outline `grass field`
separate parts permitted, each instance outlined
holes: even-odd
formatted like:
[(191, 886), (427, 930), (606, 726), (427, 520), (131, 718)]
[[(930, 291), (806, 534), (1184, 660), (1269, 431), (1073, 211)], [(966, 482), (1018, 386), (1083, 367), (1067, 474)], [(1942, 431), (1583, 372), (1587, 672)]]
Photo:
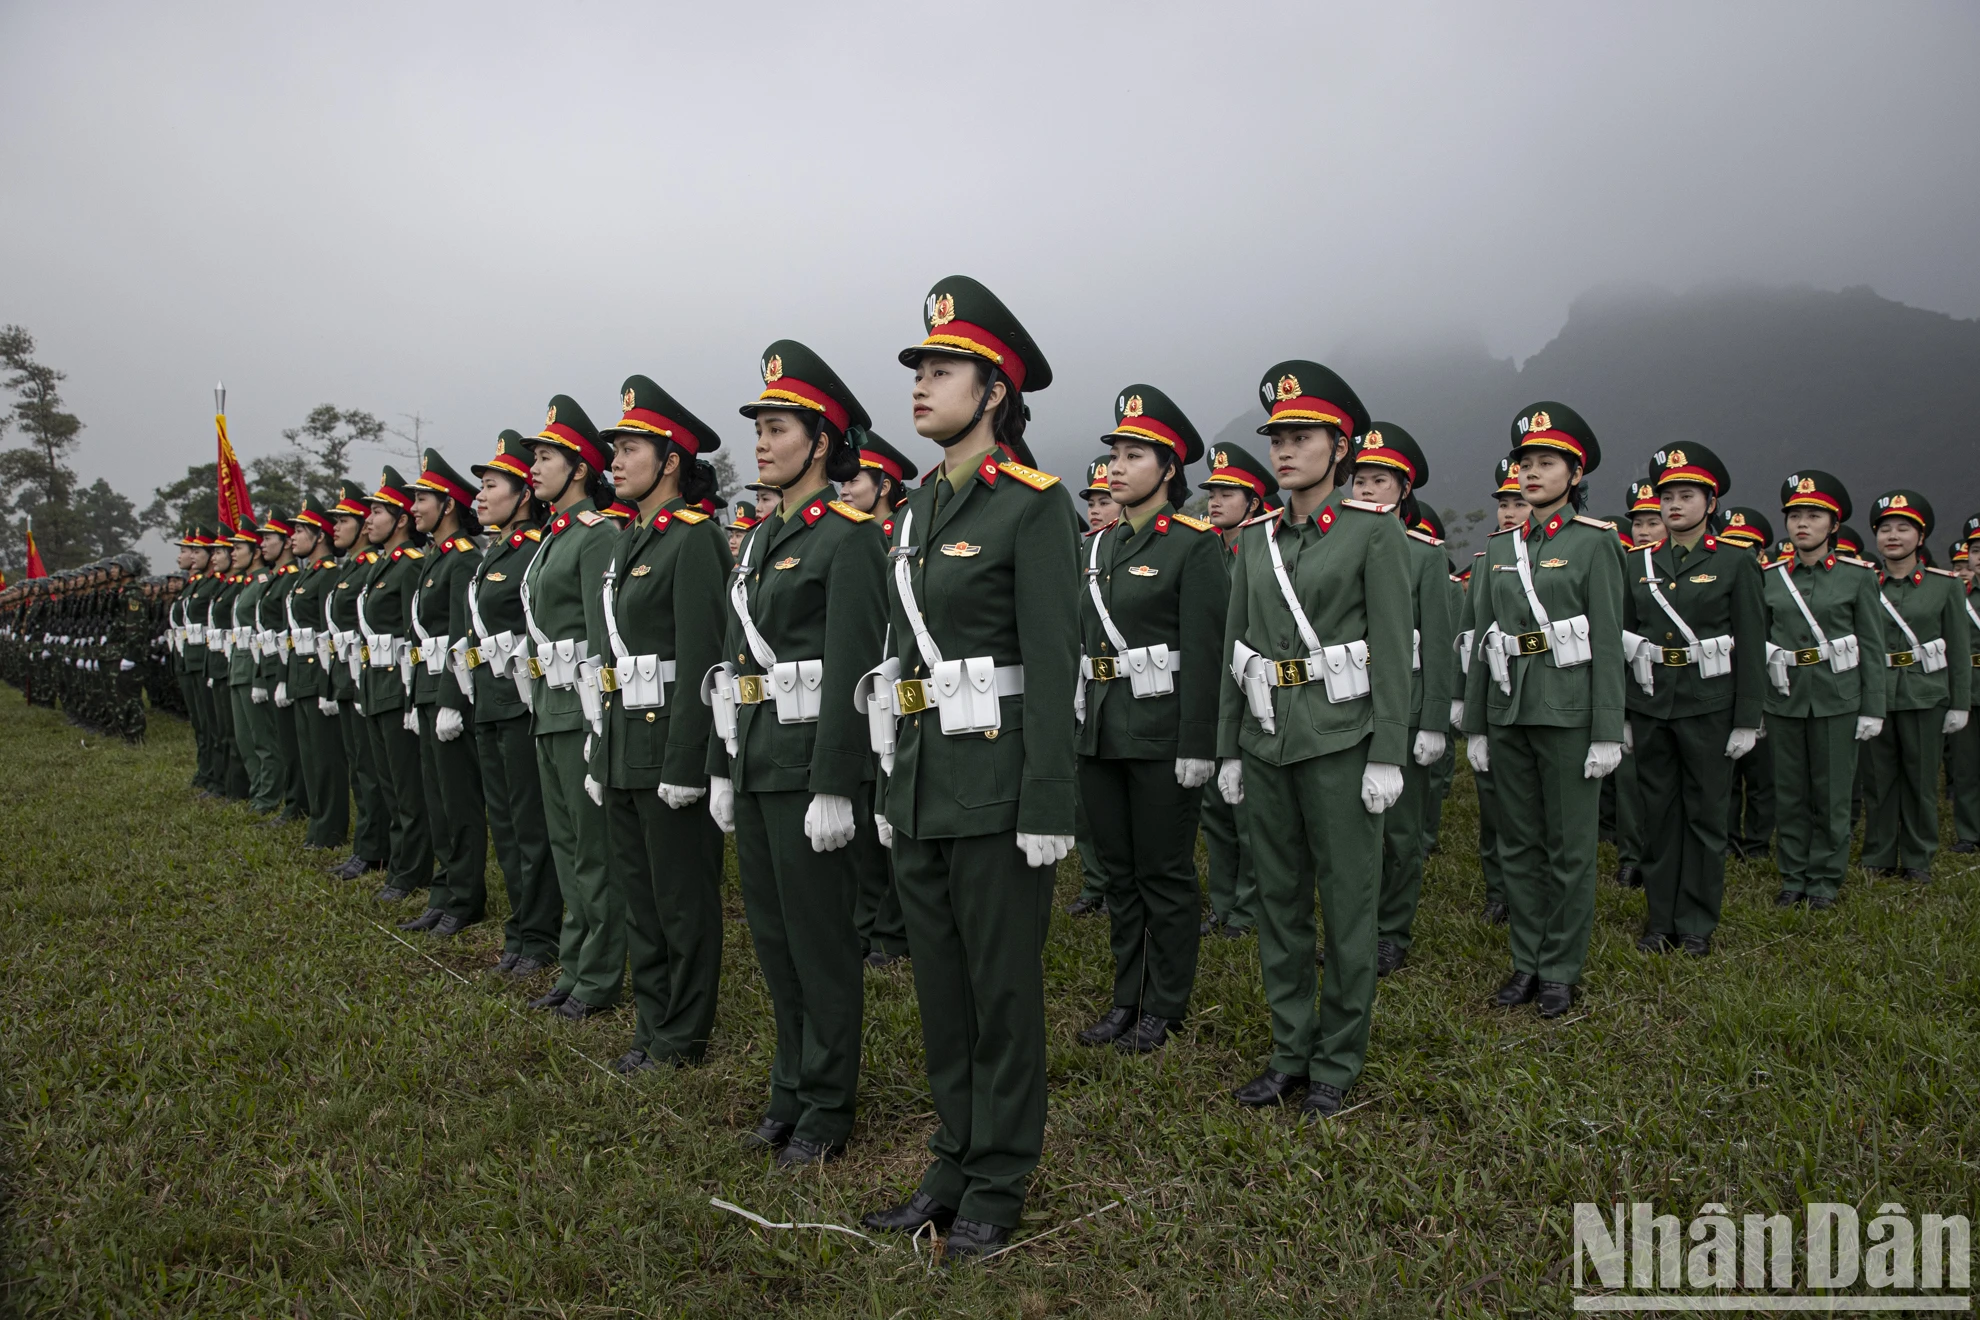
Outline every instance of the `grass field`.
[(737, 1145), (762, 1107), (771, 1040), (767, 1005), (732, 888), (721, 1013), (707, 1066), (624, 1082), (600, 1068), (628, 1042), (628, 1011), (573, 1026), (521, 1011), (524, 994), (487, 974), (498, 945), (492, 922), (446, 947), (395, 939), (364, 888), (331, 881), (301, 853), (299, 831), (257, 828), (243, 808), (193, 802), (186, 727), (163, 717), (142, 749), (88, 736), (0, 690), (0, 919), (5, 958), (0, 1063), (4, 1068), (5, 1301), (25, 1313), (75, 1315), (999, 1316), (1564, 1314), (1569, 1308), (1568, 1225), (1575, 1200), (1652, 1199), (1686, 1219), (1705, 1202), (1789, 1214), (1811, 1199), (1972, 1214), (1980, 1175), (1980, 880), (1969, 858), (1942, 855), (1930, 890), (1852, 878), (1834, 913), (1776, 912), (1771, 867), (1736, 866), (1716, 954), (1704, 962), (1634, 953), (1642, 896), (1603, 885), (1583, 1006), (1558, 1024), (1482, 1005), (1505, 971), (1504, 930), (1479, 923), (1473, 790), (1461, 771), (1427, 883), (1413, 964), (1381, 985), (1369, 1065), (1346, 1117), (1315, 1129), (1237, 1108), (1226, 1089), (1256, 1072), (1269, 1047), (1254, 941), (1206, 941), (1195, 1014), (1183, 1039), (1147, 1060), (1078, 1048), (1072, 1034), (1105, 1007), (1110, 980), (1103, 922), (1060, 919), (1048, 949), (1051, 1107), (1046, 1152), (1021, 1232), (1037, 1239), (981, 1271), (933, 1272), (925, 1255), (832, 1232), (764, 1230), (709, 1203), (718, 1197), (770, 1219), (846, 1224), (913, 1187), (933, 1120), (920, 1069), (919, 1021), (906, 968), (870, 976), (860, 1121), (848, 1159), (796, 1179)]

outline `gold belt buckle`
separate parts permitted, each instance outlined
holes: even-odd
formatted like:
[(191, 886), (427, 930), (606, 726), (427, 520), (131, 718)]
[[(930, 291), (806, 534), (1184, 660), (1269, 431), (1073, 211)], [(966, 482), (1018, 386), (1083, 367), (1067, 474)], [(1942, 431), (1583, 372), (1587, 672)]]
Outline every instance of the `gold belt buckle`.
[(471, 670), (477, 668), (482, 662), (482, 658), (478, 648), (471, 647), (466, 650), (466, 665)]
[(1892, 653), (1888, 656), (1893, 667), (1909, 667), (1915, 664), (1915, 653), (1909, 649)]
[(759, 675), (744, 675), (737, 678), (738, 702), (745, 705), (760, 704), (764, 699), (763, 677)]
[(1971, 655), (1971, 663), (1974, 668), (1980, 669), (1980, 652), (1976, 652)]
[(1821, 663), (1822, 659), (1819, 647), (1798, 649), (1795, 653), (1795, 662), (1797, 666), (1803, 667)]
[(369, 663), (370, 653), (368, 643), (361, 646), (361, 661), (365, 663)]
[(1662, 649), (1663, 657), (1662, 663), (1669, 667), (1678, 667), (1685, 666), (1691, 663), (1687, 648), (1675, 648), (1667, 647)]
[(1540, 654), (1551, 650), (1551, 641), (1548, 633), (1544, 630), (1518, 634), (1519, 654), (1523, 656)]
[(602, 691), (606, 693), (616, 692), (619, 688), (615, 667), (605, 666), (599, 671), (599, 684)]
[(898, 708), (902, 714), (916, 714), (925, 710), (928, 705), (925, 680), (917, 679), (899, 680), (895, 685)]
[(421, 648), (416, 646), (410, 648), (409, 653), (409, 658), (412, 663), (417, 664), (422, 662), (423, 658)]
[(1304, 685), (1310, 681), (1308, 661), (1303, 658), (1274, 661), (1278, 686), (1284, 687)]
[(530, 678), (539, 679), (544, 678), (545, 672), (539, 659), (535, 656), (531, 656), (526, 659)]
[(1094, 681), (1111, 681), (1118, 677), (1115, 658), (1110, 657), (1098, 657), (1089, 659), (1092, 670), (1092, 677)]

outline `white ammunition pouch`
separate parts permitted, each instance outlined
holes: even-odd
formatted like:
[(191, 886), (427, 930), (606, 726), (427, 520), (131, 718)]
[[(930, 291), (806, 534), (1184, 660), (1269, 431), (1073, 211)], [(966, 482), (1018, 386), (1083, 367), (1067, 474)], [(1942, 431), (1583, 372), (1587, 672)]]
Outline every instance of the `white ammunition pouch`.
[(733, 665), (723, 661), (713, 666), (703, 676), (700, 687), (701, 701), (711, 709), (714, 730), (723, 741), (729, 755), (734, 758), (738, 753), (738, 707), (736, 677)]
[(567, 638), (551, 642), (537, 643), (535, 662), (537, 670), (551, 689), (570, 690), (577, 686), (580, 665), (589, 658), (589, 646), (587, 640)]
[(390, 668), (395, 663), (393, 653), (393, 638), (388, 634), (365, 634), (364, 645), (369, 657), (369, 665), (373, 668)]
[(656, 654), (620, 658), (620, 663), (611, 671), (625, 710), (640, 710), (665, 707), (665, 686), (676, 681), (677, 665), (674, 660), (660, 661)]
[(957, 660), (945, 659), (929, 631), (913, 593), (909, 560), (915, 549), (910, 540), (914, 512), (906, 512), (896, 534), (896, 547), (888, 553), (893, 560), (896, 589), (929, 677), (925, 679), (899, 679), (895, 685), (896, 704), (900, 715), (915, 715), (933, 706), (939, 713), (941, 731), (947, 735), (994, 731), (1001, 727), (1000, 698), (1024, 693), (1024, 671), (1022, 665), (997, 666), (992, 656), (980, 656)]
[(577, 662), (576, 686), (585, 720), (597, 731), (602, 727), (602, 692), (600, 677), (604, 667), (602, 658), (587, 657)]
[(451, 650), (451, 638), (445, 634), (422, 637), (418, 648), (429, 675), (441, 674), (448, 662)]
[(1907, 622), (1889, 599), (1880, 592), (1879, 597), (1884, 608), (1903, 633), (1907, 642), (1907, 650), (1886, 653), (1886, 668), (1917, 667), (1921, 673), (1936, 673), (1947, 667), (1947, 649), (1944, 638), (1921, 642)]
[(477, 646), (469, 652), (469, 669), (484, 665), (488, 667), (493, 678), (510, 677), (513, 665), (517, 672), (523, 672), (523, 667), (514, 663), (524, 654), (520, 637), (514, 632), (506, 630), (491, 636), (480, 636)]
[(768, 684), (780, 724), (815, 723), (821, 712), (822, 658), (797, 661), (782, 661), (771, 667)]
[(469, 658), (473, 651), (468, 638), (462, 637), (453, 641), (448, 651), (448, 666), (462, 695), (471, 700), (474, 694), (472, 677), (470, 671)]
[(1454, 643), (1461, 674), (1468, 675), (1473, 656), (1475, 629), (1467, 629), (1457, 634)]
[[(1509, 654), (1506, 644), (1509, 639), (1494, 620), (1488, 627), (1481, 644), (1488, 663), (1490, 675), (1503, 694), (1510, 695), (1511, 689)], [(1516, 642), (1513, 649), (1517, 649)]]
[(413, 676), (417, 651), (410, 639), (392, 638), (390, 642), (403, 687), (409, 694), (413, 686)]
[(868, 717), (870, 741), (873, 751), (880, 756), (892, 756), (898, 745), (896, 720), (899, 715), (896, 688), (900, 672), (899, 658), (891, 655), (862, 675), (855, 686), (853, 698), (855, 708)]
[(1075, 706), (1076, 719), (1084, 723), (1086, 705), (1084, 687), (1087, 682), (1103, 682), (1125, 677), (1130, 681), (1131, 696), (1138, 699), (1169, 695), (1174, 692), (1174, 674), (1180, 668), (1181, 654), (1163, 643), (1131, 648), (1113, 620), (1099, 589), (1098, 557), (1105, 532), (1092, 536), (1086, 575), (1088, 594), (1103, 629), (1117, 656), (1094, 658), (1081, 654)]

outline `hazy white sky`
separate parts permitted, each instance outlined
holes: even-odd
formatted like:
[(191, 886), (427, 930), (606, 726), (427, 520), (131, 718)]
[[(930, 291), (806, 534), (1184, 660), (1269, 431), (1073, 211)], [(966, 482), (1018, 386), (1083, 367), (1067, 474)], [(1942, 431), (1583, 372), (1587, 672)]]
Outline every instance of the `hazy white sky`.
[[(15, 0), (0, 7), (0, 319), (30, 326), (87, 427), (78, 466), (136, 498), (212, 454), (210, 386), (224, 378), (236, 448), (252, 457), (319, 401), (430, 418), (430, 436), (458, 466), (481, 460), (504, 425), (533, 430), (552, 392), (574, 393), (602, 424), (630, 371), (655, 375), (747, 457), (747, 426), (733, 408), (755, 394), (759, 350), (781, 335), (806, 340), (840, 370), (889, 437), (919, 457), (895, 350), (918, 338), (921, 296), (943, 274), (975, 274), (1005, 297), (1055, 364), (1057, 383), (1035, 399), (1034, 441), (1046, 466), (1075, 473), (1127, 381), (1164, 386), (1210, 433), (1249, 405), (1260, 372), (1278, 358), (1467, 336), (1522, 357), (1552, 337), (1573, 297), (1597, 282), (1646, 280), (1675, 288), (1723, 278), (1852, 286), (1967, 318), (1980, 314), (1980, 5), (1951, 4), (941, 5), (121, 5)], [(1407, 400), (1367, 400), (1378, 413), (1405, 415)]]

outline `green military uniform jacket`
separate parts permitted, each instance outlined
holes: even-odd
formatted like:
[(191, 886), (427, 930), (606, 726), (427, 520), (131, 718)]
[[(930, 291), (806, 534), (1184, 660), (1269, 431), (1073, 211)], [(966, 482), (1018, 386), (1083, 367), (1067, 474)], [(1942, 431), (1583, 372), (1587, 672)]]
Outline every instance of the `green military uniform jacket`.
[(1625, 552), (1624, 627), (1660, 648), (1681, 649), (1688, 645), (1683, 634), (1656, 601), (1649, 579), (1654, 575), (1658, 589), (1700, 640), (1728, 636), (1734, 640), (1730, 674), (1705, 679), (1696, 664), (1656, 665), (1653, 670), (1654, 693), (1646, 694), (1632, 675), (1626, 686), (1627, 710), (1660, 719), (1685, 718), (1732, 708), (1733, 728), (1759, 729), (1767, 684), (1765, 668), (1766, 619), (1760, 570), (1751, 550), (1705, 535), (1689, 550), (1672, 539)]
[[(554, 516), (523, 574), (536, 627), (551, 641), (584, 639), (591, 657), (607, 652), (600, 589), (620, 529), (587, 499)], [(536, 735), (577, 731), (586, 727), (581, 696), (577, 687), (551, 689), (540, 665), (529, 668), (534, 677), (532, 731)], [(534, 657), (534, 641), (525, 626), (524, 635)]]
[[(361, 619), (372, 635), (404, 639), (411, 635), (408, 613), (409, 598), (423, 576), (430, 552), (406, 544), (384, 553), (370, 566), (368, 576), (355, 586), (360, 591)], [(367, 658), (361, 671), (360, 687), (365, 714), (369, 717), (405, 709), (409, 699), (397, 663), (375, 668)]]
[[(375, 551), (365, 550), (337, 560), (330, 571), (331, 585), (326, 589), (328, 597), (326, 609), (330, 625), (340, 633), (358, 633), (357, 600), (368, 581), (378, 556)], [(365, 672), (361, 636), (353, 644), (359, 647), (360, 665), (358, 677), (352, 677), (348, 660), (332, 654), (329, 695), (338, 702), (349, 701), (361, 704), (363, 676)]]
[[(294, 645), (289, 653), (286, 676), (289, 697), (296, 701), (313, 701), (332, 696), (332, 677), (324, 669), (314, 640), (326, 633), (325, 610), (326, 600), (343, 576), (343, 568), (333, 557), (325, 556), (301, 568), (292, 581), (287, 597), (283, 627), (292, 618), (295, 630), (309, 630), (310, 645)], [(338, 664), (333, 653), (331, 666)]]
[[(1490, 726), (1515, 724), (1590, 729), (1590, 742), (1621, 742), (1623, 735), (1626, 675), (1621, 638), (1624, 602), (1622, 548), (1609, 523), (1560, 510), (1541, 525), (1526, 524), (1492, 534), (1472, 576), (1474, 645), (1478, 650), (1467, 679), (1465, 729), (1469, 734), (1487, 735)], [(1495, 621), (1502, 633), (1516, 635), (1536, 631), (1539, 625), (1529, 606), (1517, 570), (1513, 541), (1525, 535), (1535, 591), (1553, 623), (1584, 614), (1589, 620), (1590, 662), (1569, 668), (1555, 668), (1547, 653), (1509, 656), (1511, 695), (1501, 692), (1483, 650), (1485, 633)]]
[[(1894, 605), (1921, 645), (1942, 638), (1945, 642), (1947, 666), (1933, 673), (1925, 673), (1914, 655), (1912, 664), (1891, 664), (1865, 650), (1862, 664), (1883, 669), (1885, 711), (1922, 710), (1943, 706), (1956, 710), (1968, 710), (1972, 699), (1971, 631), (1965, 609), (1963, 585), (1954, 574), (1934, 568), (1920, 568), (1908, 577), (1890, 578), (1878, 573), (1883, 598)], [(1901, 628), (1884, 613), (1886, 654), (1900, 658), (1912, 645)]]
[[(1271, 689), (1276, 730), (1268, 733), (1251, 711), (1236, 679), (1221, 683), (1218, 753), (1221, 760), (1244, 753), (1277, 767), (1347, 750), (1372, 737), (1367, 759), (1400, 767), (1409, 754), (1411, 634), (1415, 612), (1407, 536), (1391, 507), (1347, 499), (1345, 487), (1337, 487), (1309, 519), (1296, 519), (1288, 507), (1278, 512), (1280, 552), (1295, 592), (1322, 647), (1366, 641), (1370, 692), (1343, 702), (1329, 702), (1321, 675), (1314, 672), (1307, 683)], [(1307, 658), (1308, 650), (1276, 579), (1267, 538), (1268, 522), (1246, 528), (1235, 560), (1219, 667), (1228, 673), (1238, 641), (1270, 662)]]
[[(273, 580), (273, 574), (265, 568), (258, 568), (245, 575), (232, 600), (221, 607), (230, 625), (254, 630), (259, 628), (257, 613), (261, 599)], [(259, 671), (260, 662), (255, 659), (251, 645), (246, 640), (235, 644), (229, 663), (229, 686), (261, 686)]]
[(1210, 759), (1215, 756), (1219, 665), (1216, 649), (1228, 604), (1229, 581), (1222, 541), (1212, 524), (1178, 514), (1165, 502), (1137, 528), (1124, 518), (1089, 538), (1081, 570), (1095, 563), (1091, 553), (1097, 547), (1097, 570), (1090, 586), (1083, 575), (1078, 595), (1082, 651), (1088, 658), (1111, 664), (1117, 654), (1091, 599), (1096, 586), (1116, 628), (1131, 649), (1162, 644), (1187, 660), (1176, 674), (1172, 693), (1136, 699), (1124, 668), (1111, 679), (1086, 682), (1085, 717), (1077, 738), (1080, 755), (1117, 759)]
[(1447, 558), (1441, 540), (1411, 528), (1405, 532), (1412, 576), (1415, 618), (1413, 643), (1420, 665), (1412, 674), (1408, 725), (1413, 730), (1427, 729), (1445, 733), (1449, 723), (1450, 703), (1462, 692), (1454, 646), (1455, 620)]
[(458, 536), (429, 546), (426, 551), (425, 574), (409, 595), (407, 626), (419, 655), (414, 667), (413, 703), (468, 712), (473, 705), (455, 678), (450, 655), (441, 660), (439, 673), (430, 672), (428, 649), (413, 624), (415, 618), (436, 647), (450, 648), (454, 640), (473, 633), (465, 593), (479, 566), (481, 551), (469, 537)]
[(275, 635), (276, 643), (273, 651), (265, 651), (256, 665), (256, 684), (265, 688), (272, 696), (278, 685), (286, 684), (291, 646), (285, 609), (289, 594), (301, 573), (300, 566), (293, 563), (274, 568), (255, 608), (254, 627), (259, 631), (266, 630)]
[[(464, 626), (472, 628), (475, 610), (487, 632), (477, 634), (471, 642), (470, 669), (474, 687), (475, 724), (491, 724), (528, 714), (510, 670), (497, 678), (488, 662), (492, 658), (481, 649), (484, 640), (509, 631), (526, 647), (529, 640), (520, 595), (523, 575), (536, 554), (544, 534), (530, 522), (520, 522), (500, 531), (485, 549), (468, 586), (473, 593), (473, 607)], [(526, 666), (527, 649), (517, 664)]]
[(1793, 553), (1769, 564), (1763, 574), (1768, 641), (1795, 652), (1818, 646), (1782, 576), (1791, 572), (1794, 585), (1829, 640), (1853, 634), (1858, 640), (1860, 659), (1856, 668), (1836, 674), (1828, 662), (1788, 666), (1790, 693), (1784, 696), (1769, 681), (1764, 706), (1765, 714), (1793, 718), (1817, 718), (1848, 714), (1881, 719), (1885, 713), (1885, 685), (1881, 677), (1888, 619), (1878, 601), (1877, 573), (1874, 568), (1845, 560), (1831, 552), (1814, 567), (1804, 566)]
[[(628, 711), (618, 690), (607, 694), (603, 736), (594, 748), (593, 777), (608, 788), (652, 790), (662, 782), (689, 787), (704, 785), (712, 720), (710, 708), (698, 697), (701, 678), (721, 660), (729, 607), (724, 593), (731, 564), (725, 533), (716, 521), (678, 498), (668, 502), (649, 520), (634, 519), (616, 541), (608, 575), (613, 591), (611, 622), (628, 656), (651, 656), (675, 666), (675, 680), (663, 684), (661, 707)], [(606, 652), (608, 662), (617, 663), (608, 626)]]
[[(817, 722), (781, 724), (766, 680), (764, 701), (738, 709), (737, 756), (732, 760), (722, 739), (711, 732), (707, 742), (706, 773), (732, 780), (739, 791), (800, 791), (854, 798), (873, 773), (868, 718), (854, 707), (853, 693), (860, 677), (878, 661), (882, 649), (885, 561), (881, 537), (870, 516), (831, 498), (830, 488), (816, 493), (787, 516), (773, 515), (747, 533), (737, 560), (754, 625), (780, 662), (822, 659), (821, 708)], [(738, 676), (763, 675), (733, 608), (727, 608), (722, 660), (732, 664)]]
[[(919, 840), (981, 836), (1009, 831), (1070, 837), (1074, 832), (1075, 725), (1072, 717), (1079, 639), (1078, 610), (1068, 584), (1078, 580), (1078, 515), (1054, 478), (989, 451), (960, 475), (960, 484), (935, 507), (946, 478), (938, 476), (922, 484), (894, 514), (893, 554), (906, 557), (914, 599), (945, 661), (989, 656), (998, 667), (1023, 665), (1024, 692), (1000, 699), (1001, 728), (993, 732), (945, 735), (935, 708), (900, 719), (893, 773), (885, 779), (876, 810), (906, 835)], [(889, 654), (899, 659), (902, 678), (927, 678), (927, 670), (888, 565)]]
[(205, 575), (198, 584), (189, 604), (190, 621), (202, 627), (203, 642), (195, 644), (189, 643), (186, 652), (189, 671), (198, 682), (215, 677), (224, 682), (226, 670), (222, 649), (216, 631), (227, 626), (227, 617), (218, 607), (218, 603), (227, 586), (227, 575), (221, 571)]

